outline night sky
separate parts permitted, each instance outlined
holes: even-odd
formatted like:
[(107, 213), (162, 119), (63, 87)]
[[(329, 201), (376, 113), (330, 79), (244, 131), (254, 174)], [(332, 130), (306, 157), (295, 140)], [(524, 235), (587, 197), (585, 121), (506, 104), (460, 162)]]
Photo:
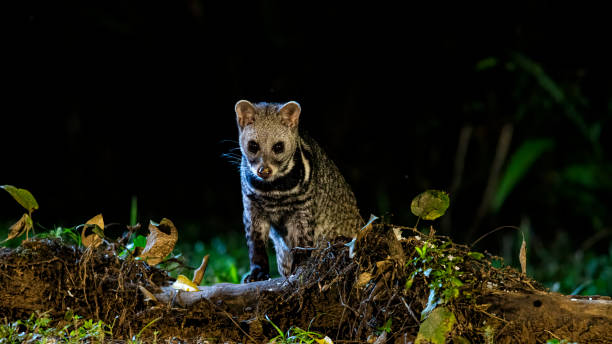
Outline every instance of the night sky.
[[(562, 107), (535, 99), (544, 98), (537, 82), (503, 68), (518, 53), (537, 63), (566, 93), (588, 123), (601, 122), (601, 145), (610, 145), (612, 85), (610, 69), (610, 25), (595, 17), (602, 9), (566, 6), (544, 1), (509, 2), (503, 5), (454, 3), (415, 4), (402, 8), (381, 3), (254, 1), (182, 1), (161, 2), (123, 1), (38, 1), (23, 3), (16, 9), (9, 39), (4, 45), (0, 184), (10, 184), (31, 190), (41, 206), (33, 218), (43, 226), (74, 226), (101, 212), (107, 222), (128, 223), (132, 195), (138, 198), (140, 222), (170, 217), (180, 228), (196, 228), (190, 236), (204, 239), (221, 232), (240, 231), (242, 209), (238, 170), (222, 155), (236, 146), (237, 130), (233, 105), (239, 100), (285, 102), (293, 99), (302, 105), (301, 126), (320, 143), (354, 188), (363, 216), (389, 214), (393, 223), (412, 226), (416, 219), (409, 214), (410, 199), (428, 187), (451, 191), (460, 131), (468, 125), (473, 129), (460, 184), (453, 191), (450, 217), (443, 232), (464, 241), (482, 199), (502, 128), (510, 122), (514, 125), (510, 154), (526, 138), (555, 137), (555, 150), (544, 155), (512, 191), (499, 214), (486, 216), (473, 231), (472, 238), (500, 225), (518, 225), (527, 217), (542, 236), (573, 228), (594, 226), (588, 212), (576, 212), (572, 197), (560, 198), (553, 188), (554, 170), (572, 160), (591, 160), (589, 145), (571, 120), (560, 114)], [(22, 212), (7, 194), (0, 198), (0, 219), (18, 219)], [(487, 71), (477, 71), (478, 62), (493, 56), (499, 65)], [(604, 150), (598, 160), (610, 162), (610, 152)], [(610, 216), (599, 219), (610, 227)], [(516, 115), (523, 104), (526, 113)]]

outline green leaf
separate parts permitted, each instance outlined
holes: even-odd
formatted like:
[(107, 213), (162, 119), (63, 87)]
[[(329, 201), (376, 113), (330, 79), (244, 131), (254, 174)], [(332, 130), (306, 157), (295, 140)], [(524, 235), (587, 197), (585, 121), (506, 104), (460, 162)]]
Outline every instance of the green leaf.
[(456, 318), (453, 313), (444, 307), (438, 307), (429, 316), (420, 326), (415, 343), (416, 344), (425, 344), (429, 343), (438, 344), (443, 344), (446, 342), (446, 338), (449, 334), (456, 322)]
[(496, 212), (500, 209), (508, 195), (512, 191), (516, 185), (525, 175), (529, 169), (540, 156), (554, 147), (555, 143), (551, 138), (544, 138), (542, 139), (529, 139), (522, 143), (512, 155), (500, 182), (492, 204), (492, 209)]
[(428, 190), (416, 196), (412, 201), (411, 206), (411, 210), (413, 214), (424, 220), (433, 220), (441, 216), (445, 213), (449, 206), (450, 201), (447, 192), (436, 190)]
[(133, 241), (135, 247), (146, 247), (146, 241), (147, 241), (146, 237), (142, 235), (139, 235), (135, 237)]
[(464, 283), (459, 279), (455, 277), (451, 277), (451, 284), (456, 287), (460, 287), (464, 285)]
[(408, 290), (412, 287), (414, 280), (414, 278), (412, 277), (408, 279), (407, 278), (405, 285), (405, 289)]
[(380, 331), (383, 331), (389, 333), (391, 332), (392, 320), (392, 318), (389, 318), (383, 326), (376, 328)]
[(24, 189), (20, 189), (15, 187), (11, 185), (2, 185), (0, 188), (4, 189), (21, 205), (30, 213), (34, 210), (40, 208), (36, 200), (32, 194), (28, 190)]
[(447, 302), (459, 296), (459, 290), (456, 288), (448, 288), (444, 290), (442, 294), (444, 298), (445, 302)]
[(477, 71), (480, 71), (488, 69), (495, 67), (498, 63), (498, 60), (494, 57), (487, 57), (477, 62), (476, 66), (475, 67)]
[(472, 258), (478, 260), (482, 260), (480, 259), (484, 258), (484, 254), (479, 252), (469, 252), (467, 255)]
[(268, 314), (264, 314), (264, 315), (266, 319), (275, 329), (279, 334), (279, 335), (281, 338), (285, 338), (285, 336), (283, 332), (277, 325), (273, 323), (267, 315)]
[(612, 164), (586, 163), (588, 164), (575, 164), (567, 166), (564, 170), (561, 171), (561, 176), (563, 176), (563, 182), (567, 182), (579, 185), (583, 187), (594, 189), (612, 189), (612, 181), (609, 177), (612, 173)]
[(230, 276), (231, 283), (240, 283), (240, 277), (238, 274), (237, 268), (235, 264), (231, 263), (229, 269), (229, 278)]
[(130, 214), (130, 225), (134, 226), (137, 222), (138, 214), (137, 209), (138, 211), (137, 200), (137, 196), (133, 195), (131, 199)]

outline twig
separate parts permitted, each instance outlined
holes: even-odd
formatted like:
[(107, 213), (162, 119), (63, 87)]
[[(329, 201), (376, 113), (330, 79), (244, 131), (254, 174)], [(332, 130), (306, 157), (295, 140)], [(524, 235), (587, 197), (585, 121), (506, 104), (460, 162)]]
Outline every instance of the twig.
[(549, 334), (557, 339), (561, 339), (560, 337), (556, 335), (552, 332), (548, 330), (543, 330), (548, 333), (549, 333)]
[(485, 311), (481, 309), (476, 309), (480, 312), (492, 318), (494, 318), (503, 322), (507, 324), (510, 322), (506, 320), (498, 317)]
[(518, 230), (520, 233), (521, 229), (519, 227), (515, 226), (508, 225), (504, 225), (496, 228), (486, 233), (473, 242), (469, 247), (470, 249), (475, 246), (478, 242), (486, 237), (491, 234), (499, 230), (507, 228), (514, 229)]
[(341, 296), (340, 290), (338, 290), (339, 294), (339, 296), (340, 304), (344, 307), (354, 312), (356, 314), (354, 315), (359, 315), (358, 311), (343, 302), (342, 295)]
[(418, 325), (419, 323), (420, 325), (420, 321), (419, 321), (414, 313), (410, 307), (405, 300), (404, 297), (400, 297), (401, 300), (407, 309), (409, 313)]

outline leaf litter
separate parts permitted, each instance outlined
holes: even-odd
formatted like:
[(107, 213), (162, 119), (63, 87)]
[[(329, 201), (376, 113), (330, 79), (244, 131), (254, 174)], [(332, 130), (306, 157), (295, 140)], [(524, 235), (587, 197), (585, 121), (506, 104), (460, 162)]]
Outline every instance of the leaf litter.
[[(33, 302), (15, 305), (11, 299), (0, 300), (0, 313), (9, 315), (11, 319), (25, 318), (43, 305), (54, 319), (60, 319), (67, 306), (76, 314), (83, 314), (113, 325), (114, 338), (129, 338), (155, 319), (144, 334), (158, 331), (164, 336), (176, 336), (190, 342), (202, 342), (206, 339), (241, 342), (264, 342), (278, 334), (265, 317), (281, 329), (301, 328), (323, 334), (337, 343), (375, 341), (398, 342), (425, 341), (441, 337), (461, 341), (483, 342), (487, 333), (482, 323), (498, 321), (474, 300), (495, 290), (514, 291), (545, 290), (539, 284), (511, 267), (495, 268), (490, 261), (498, 258), (487, 253), (472, 252), (468, 246), (452, 243), (448, 237), (423, 234), (412, 228), (371, 222), (359, 235), (351, 249), (346, 244), (351, 238), (342, 238), (312, 250), (310, 259), (298, 269), (299, 274), (289, 289), (277, 296), (261, 289), (257, 308), (245, 308), (239, 313), (230, 313), (223, 305), (204, 300), (188, 308), (155, 303), (153, 294), (173, 281), (164, 270), (149, 265), (150, 260), (135, 259), (131, 254), (121, 259), (116, 246), (110, 239), (100, 246), (76, 247), (64, 244), (60, 240), (38, 239), (26, 242), (16, 250), (0, 249), (0, 262), (3, 273), (11, 278), (2, 278), (0, 288), (21, 284), (22, 290), (15, 289), (14, 293), (24, 293)], [(433, 312), (423, 320), (443, 332), (421, 332), (421, 313), (434, 302)], [(44, 285), (31, 286), (33, 280), (44, 280)], [(172, 225), (164, 228), (172, 235)], [(439, 280), (440, 286), (432, 285)]]

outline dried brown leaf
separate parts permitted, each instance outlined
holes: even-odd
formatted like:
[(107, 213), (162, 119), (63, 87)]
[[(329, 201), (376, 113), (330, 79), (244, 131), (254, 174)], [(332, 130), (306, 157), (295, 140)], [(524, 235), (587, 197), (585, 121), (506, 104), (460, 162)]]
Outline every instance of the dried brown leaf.
[(104, 229), (104, 223), (103, 219), (102, 214), (98, 214), (86, 222), (86, 223), (83, 227), (81, 234), (81, 238), (82, 242), (85, 247), (97, 247), (102, 243), (102, 239), (99, 235), (92, 231), (88, 231), (88, 229), (95, 229), (97, 226), (102, 232)]
[(31, 218), (28, 213), (24, 213), (22, 217), (14, 224), (9, 228), (9, 233), (7, 238), (2, 243), (20, 236), (25, 232), (28, 233), (31, 228), (32, 230), (33, 224)]
[(172, 221), (164, 217), (157, 226), (150, 222), (149, 227), (150, 232), (148, 236), (146, 245), (139, 257), (145, 260), (148, 264), (152, 266), (160, 263), (167, 255), (171, 253), (178, 239), (178, 232)]
[(373, 277), (371, 273), (367, 272), (364, 272), (359, 275), (356, 285), (361, 288), (362, 287), (364, 287)]
[(201, 281), (202, 281), (208, 264), (209, 256), (210, 255), (205, 255), (199, 268), (195, 270), (194, 275), (192, 282), (196, 285), (200, 285)]
[(519, 254), (519, 259), (521, 267), (522, 273), (525, 274), (526, 274), (526, 266), (527, 262), (526, 253), (526, 243), (524, 239), (525, 238), (523, 238)]

